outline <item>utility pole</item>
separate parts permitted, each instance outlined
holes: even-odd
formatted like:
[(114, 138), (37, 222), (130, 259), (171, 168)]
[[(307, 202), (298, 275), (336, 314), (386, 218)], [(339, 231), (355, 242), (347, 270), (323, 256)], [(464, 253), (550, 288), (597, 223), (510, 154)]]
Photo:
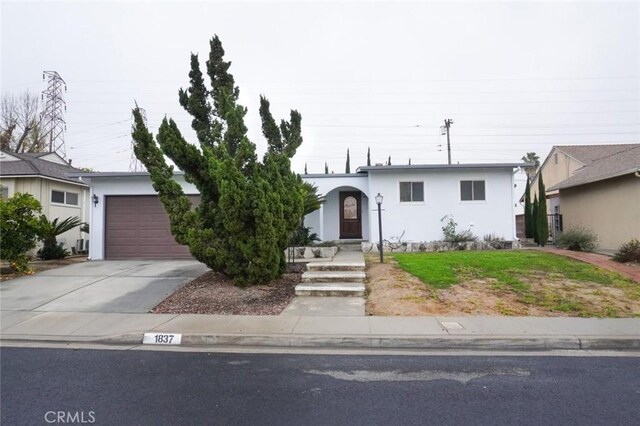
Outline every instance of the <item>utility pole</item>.
[[(129, 169), (130, 172), (141, 172), (146, 171), (144, 167), (140, 162), (135, 155), (134, 148), (134, 142), (132, 138), (131, 145), (131, 153)], [(142, 119), (146, 126), (147, 123), (146, 110), (140, 107), (139, 109)]]
[(451, 119), (445, 119), (444, 121), (445, 125), (444, 127), (446, 132), (447, 140), (448, 163), (450, 166), (451, 164), (451, 157), (450, 136), (450, 127), (452, 123), (453, 125), (453, 120)]
[(42, 97), (45, 104), (43, 112), (41, 114), (41, 120), (45, 134), (49, 142), (49, 152), (55, 152), (66, 160), (66, 151), (64, 137), (64, 132), (67, 128), (62, 114), (66, 111), (66, 105), (63, 96), (63, 88), (66, 93), (66, 83), (56, 71), (43, 71), (43, 80), (47, 77), (47, 87), (42, 93)]

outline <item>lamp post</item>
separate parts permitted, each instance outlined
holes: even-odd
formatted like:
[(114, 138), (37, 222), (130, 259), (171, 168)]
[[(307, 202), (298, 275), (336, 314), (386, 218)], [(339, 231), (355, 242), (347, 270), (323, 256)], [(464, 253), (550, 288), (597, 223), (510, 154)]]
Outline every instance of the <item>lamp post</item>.
[(375, 196), (375, 200), (377, 204), (378, 208), (378, 212), (379, 232), (379, 245), (380, 259), (380, 263), (383, 263), (383, 247), (382, 230), (381, 207), (381, 205), (383, 201), (383, 196), (379, 193)]

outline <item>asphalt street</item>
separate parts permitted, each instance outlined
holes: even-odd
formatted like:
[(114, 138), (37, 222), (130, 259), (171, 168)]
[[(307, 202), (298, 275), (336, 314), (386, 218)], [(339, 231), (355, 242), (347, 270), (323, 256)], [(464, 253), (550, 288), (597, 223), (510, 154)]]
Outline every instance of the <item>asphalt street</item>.
[(67, 349), (21, 348), (1, 348), (1, 423), (6, 425), (70, 423), (128, 425), (244, 424), (275, 425), (339, 424), (357, 425), (388, 424), (479, 425), (515, 424), (526, 425), (637, 425), (640, 418), (640, 357), (576, 357), (432, 356), (243, 354)]

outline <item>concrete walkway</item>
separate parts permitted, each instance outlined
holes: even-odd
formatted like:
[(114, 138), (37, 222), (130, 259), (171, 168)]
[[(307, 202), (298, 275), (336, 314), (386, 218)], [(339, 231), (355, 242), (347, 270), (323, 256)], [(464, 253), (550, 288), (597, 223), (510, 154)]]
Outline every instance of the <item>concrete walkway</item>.
[(551, 247), (539, 247), (534, 249), (572, 258), (587, 263), (594, 265), (607, 270), (619, 273), (628, 278), (640, 283), (640, 266), (621, 263), (615, 261), (609, 256), (596, 253), (579, 252)]
[(303, 282), (296, 286), (296, 296), (284, 310), (281, 315), (322, 316), (365, 316), (365, 290), (364, 281), (366, 276), (364, 272), (365, 264), (362, 252), (358, 250), (340, 250), (331, 261), (317, 262), (310, 262), (307, 266), (308, 271), (302, 276)]

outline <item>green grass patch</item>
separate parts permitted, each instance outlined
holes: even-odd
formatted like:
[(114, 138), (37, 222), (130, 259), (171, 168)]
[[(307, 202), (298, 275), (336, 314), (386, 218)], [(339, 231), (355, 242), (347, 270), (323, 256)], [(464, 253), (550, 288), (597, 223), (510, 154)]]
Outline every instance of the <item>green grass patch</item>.
[(405, 253), (392, 255), (402, 269), (417, 277), (429, 287), (436, 289), (445, 289), (469, 279), (494, 279), (493, 288), (508, 288), (525, 295), (529, 287), (523, 279), (529, 276), (542, 274), (556, 278), (562, 277), (578, 281), (585, 281), (620, 287), (629, 287), (630, 281), (615, 273), (609, 272), (588, 264), (553, 254), (527, 250), (501, 251), (460, 251), (425, 253)]

